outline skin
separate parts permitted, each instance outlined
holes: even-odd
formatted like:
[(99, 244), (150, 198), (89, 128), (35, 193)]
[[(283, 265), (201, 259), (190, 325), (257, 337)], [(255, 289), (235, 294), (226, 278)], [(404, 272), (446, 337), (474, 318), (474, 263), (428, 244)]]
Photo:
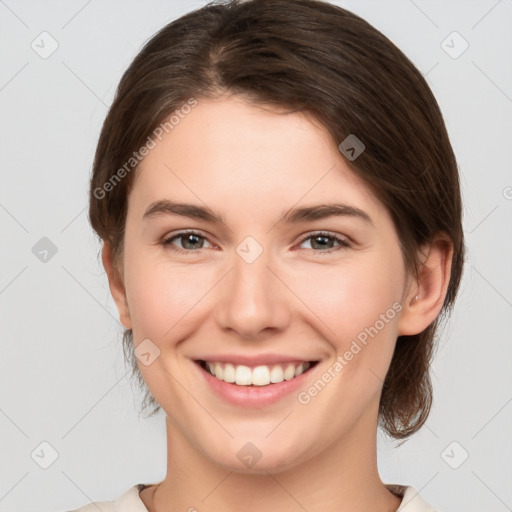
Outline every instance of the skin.
[[(103, 261), (123, 326), (133, 329), (135, 345), (149, 338), (161, 352), (150, 365), (139, 364), (147, 386), (166, 414), (168, 465), (165, 480), (142, 491), (140, 496), (150, 512), (168, 510), (243, 511), (396, 511), (401, 501), (384, 486), (377, 471), (376, 440), (379, 398), (398, 335), (420, 333), (436, 318), (442, 306), (450, 276), (451, 248), (435, 243), (427, 249), (419, 280), (405, 271), (396, 230), (385, 207), (353, 172), (326, 130), (301, 113), (285, 114), (271, 107), (255, 106), (239, 96), (225, 96), (215, 100), (204, 99), (145, 157), (137, 172), (137, 178), (129, 196), (123, 257), (118, 268), (113, 265), (110, 244), (104, 242)], [(346, 352), (357, 335), (376, 322), (396, 302), (403, 307), (308, 404), (300, 404), (295, 392), (266, 407), (255, 409), (229, 404), (209, 389), (193, 361), (206, 354), (296, 354), (298, 358), (319, 361), (300, 390), (306, 390)], [(292, 208), (332, 202), (345, 203), (367, 212), (373, 223), (351, 216), (337, 216), (290, 225), (276, 223), (283, 212)], [(223, 215), (225, 225), (174, 215), (162, 215), (142, 219), (148, 205), (162, 199), (207, 206)], [(247, 236), (253, 237), (264, 250), (254, 262), (248, 264), (235, 250)], [(250, 440), (263, 455), (251, 469), (243, 466), (236, 454)], [(161, 242), (183, 229), (197, 230), (202, 237), (188, 245), (186, 235), (165, 246)], [(320, 230), (350, 242), (349, 248), (328, 237), (329, 255), (314, 233)], [(171, 251), (173, 247), (189, 251), (185, 254)]]

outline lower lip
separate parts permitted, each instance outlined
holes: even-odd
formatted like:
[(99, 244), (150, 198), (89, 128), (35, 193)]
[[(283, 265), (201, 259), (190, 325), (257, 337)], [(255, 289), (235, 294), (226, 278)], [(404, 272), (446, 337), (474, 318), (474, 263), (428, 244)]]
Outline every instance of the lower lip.
[(264, 386), (241, 386), (218, 379), (205, 370), (196, 361), (194, 364), (202, 375), (211, 389), (217, 394), (227, 401), (235, 405), (255, 408), (268, 406), (274, 404), (284, 397), (292, 393), (305, 384), (305, 382), (314, 368), (311, 368), (299, 376), (287, 381), (285, 380), (280, 383), (271, 384)]

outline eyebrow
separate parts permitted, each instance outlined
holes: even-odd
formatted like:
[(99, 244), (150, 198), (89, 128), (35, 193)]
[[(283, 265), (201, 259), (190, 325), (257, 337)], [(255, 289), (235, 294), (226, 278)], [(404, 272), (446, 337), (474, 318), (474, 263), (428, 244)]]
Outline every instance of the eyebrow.
[[(356, 218), (361, 220), (370, 225), (374, 226), (372, 219), (366, 212), (356, 207), (350, 205), (339, 203), (330, 203), (304, 207), (296, 208), (283, 212), (277, 224), (294, 224), (302, 222), (318, 220), (333, 216), (343, 216)], [(163, 215), (174, 215), (203, 220), (215, 224), (226, 224), (222, 215), (205, 206), (201, 206), (192, 204), (175, 202), (168, 200), (160, 200), (150, 204), (143, 214), (143, 219), (147, 219)]]

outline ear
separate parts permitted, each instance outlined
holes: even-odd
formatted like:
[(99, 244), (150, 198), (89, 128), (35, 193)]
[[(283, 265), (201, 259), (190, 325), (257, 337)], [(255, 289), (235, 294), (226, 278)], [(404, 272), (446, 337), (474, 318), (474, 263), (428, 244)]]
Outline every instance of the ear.
[(421, 333), (434, 321), (442, 309), (451, 275), (451, 267), (453, 252), (453, 245), (450, 239), (445, 235), (441, 234), (430, 244), (423, 246), (420, 254), (421, 260), (418, 278), (410, 276), (408, 286), (404, 293), (403, 307), (398, 324), (398, 335), (413, 335)]
[(118, 310), (121, 322), (126, 329), (131, 329), (132, 325), (126, 297), (125, 289), (122, 276), (114, 264), (113, 259), (112, 245), (107, 241), (103, 241), (102, 256), (102, 261), (108, 278), (110, 290)]

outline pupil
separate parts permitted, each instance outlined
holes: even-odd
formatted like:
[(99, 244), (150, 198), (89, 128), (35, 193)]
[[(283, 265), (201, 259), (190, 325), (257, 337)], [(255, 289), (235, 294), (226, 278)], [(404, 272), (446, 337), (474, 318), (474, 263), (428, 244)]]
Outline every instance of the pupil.
[[(197, 242), (199, 238), (197, 235), (196, 235), (191, 234), (186, 237), (186, 244), (184, 245), (188, 246), (191, 241), (193, 245), (195, 241), (196, 242)], [(193, 247), (188, 247), (191, 248), (195, 248)]]
[(325, 241), (322, 243), (321, 241), (320, 245), (325, 248), (328, 244), (327, 239), (328, 241), (329, 237), (321, 235), (314, 238), (315, 242), (319, 241), (317, 240), (321, 240)]

